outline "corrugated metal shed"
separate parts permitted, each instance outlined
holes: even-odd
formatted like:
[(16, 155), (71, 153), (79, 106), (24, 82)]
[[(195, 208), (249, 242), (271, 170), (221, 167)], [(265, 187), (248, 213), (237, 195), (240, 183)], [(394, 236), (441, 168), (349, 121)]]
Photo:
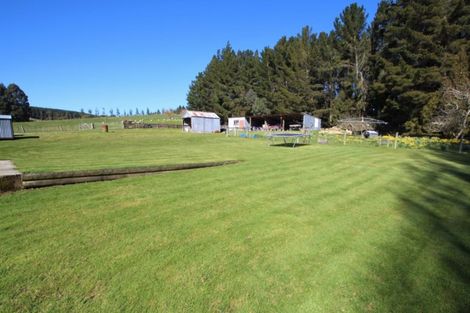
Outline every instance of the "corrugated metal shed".
[(194, 117), (211, 118), (216, 119), (220, 119), (218, 115), (212, 112), (193, 111), (187, 110), (183, 112), (183, 118)]
[(14, 139), (14, 135), (12, 123), (12, 119), (11, 115), (0, 115), (0, 139)]
[(194, 111), (187, 110), (182, 113), (183, 123), (183, 130), (188, 131), (201, 133), (205, 133), (220, 132), (220, 118), (216, 114), (212, 112), (208, 112)]

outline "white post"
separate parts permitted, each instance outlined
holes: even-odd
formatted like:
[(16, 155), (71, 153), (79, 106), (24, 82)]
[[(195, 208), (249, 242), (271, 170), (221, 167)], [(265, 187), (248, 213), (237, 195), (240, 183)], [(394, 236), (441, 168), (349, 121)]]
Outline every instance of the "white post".
[(398, 139), (398, 132), (396, 132), (395, 141), (394, 145), (394, 149), (397, 149)]

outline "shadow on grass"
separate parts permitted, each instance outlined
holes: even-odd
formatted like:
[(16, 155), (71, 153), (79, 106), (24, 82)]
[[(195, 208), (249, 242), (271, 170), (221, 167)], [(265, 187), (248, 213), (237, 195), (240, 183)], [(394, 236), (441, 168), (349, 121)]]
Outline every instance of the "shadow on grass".
[(37, 139), (41, 137), (34, 135), (36, 136), (26, 135), (28, 136), (24, 135), (15, 135), (14, 138), (14, 140), (29, 139)]
[(399, 231), (390, 235), (389, 241), (378, 247), (378, 256), (371, 261), (369, 266), (374, 278), (370, 281), (373, 297), (380, 300), (382, 307), (380, 311), (407, 312), (468, 312), (470, 306), (470, 158), (446, 154), (435, 154), (423, 155), (423, 159), (406, 166), (406, 170), (412, 178), (411, 182), (400, 182), (402, 187), (397, 195), (401, 204), (399, 211), (401, 218)]
[(269, 146), (274, 147), (280, 147), (295, 148), (304, 146), (308, 146), (310, 144), (306, 144), (302, 143), (295, 144), (295, 146), (291, 143), (280, 143), (276, 144), (272, 144)]

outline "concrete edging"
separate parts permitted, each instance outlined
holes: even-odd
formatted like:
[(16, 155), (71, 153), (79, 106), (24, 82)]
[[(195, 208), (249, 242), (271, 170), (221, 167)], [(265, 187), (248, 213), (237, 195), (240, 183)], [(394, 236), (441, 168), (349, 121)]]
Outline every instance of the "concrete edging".
[(30, 188), (37, 188), (57, 185), (61, 185), (112, 180), (128, 177), (148, 175), (160, 172), (176, 171), (210, 167), (220, 166), (238, 163), (240, 161), (234, 160), (225, 160), (227, 161), (222, 161), (199, 163), (191, 163), (151, 166), (129, 168), (74, 171), (43, 173), (26, 173), (22, 175), (22, 187), (27, 189)]
[(9, 160), (0, 160), (0, 193), (22, 189), (22, 176), (20, 172), (16, 170), (16, 168), (13, 163)]

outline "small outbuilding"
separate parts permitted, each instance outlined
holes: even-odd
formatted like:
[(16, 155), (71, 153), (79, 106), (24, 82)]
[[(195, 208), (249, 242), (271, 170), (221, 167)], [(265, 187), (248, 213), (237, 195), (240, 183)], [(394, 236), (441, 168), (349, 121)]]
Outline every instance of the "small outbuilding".
[(246, 131), (251, 129), (251, 126), (247, 119), (244, 117), (229, 117), (228, 120), (228, 129), (231, 130), (242, 130)]
[(14, 139), (14, 135), (12, 121), (12, 116), (10, 115), (0, 115), (0, 140), (3, 139)]
[(321, 128), (321, 119), (311, 115), (307, 114), (303, 114), (303, 120), (302, 127), (303, 129), (312, 130), (320, 130)]
[(183, 131), (189, 132), (204, 133), (209, 133), (220, 132), (220, 117), (216, 114), (212, 112), (206, 112), (185, 110), (182, 114), (183, 122)]

